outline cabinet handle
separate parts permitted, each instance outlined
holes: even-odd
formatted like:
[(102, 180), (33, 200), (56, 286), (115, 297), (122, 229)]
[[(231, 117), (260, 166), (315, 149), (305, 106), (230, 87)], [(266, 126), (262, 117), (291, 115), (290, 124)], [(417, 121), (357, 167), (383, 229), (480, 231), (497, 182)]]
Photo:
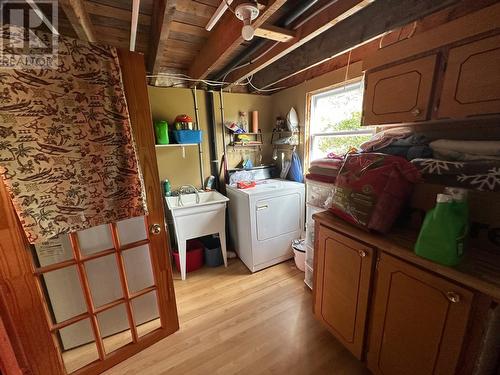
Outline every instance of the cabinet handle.
[(367, 256), (367, 252), (363, 250), (359, 250), (358, 253), (361, 258), (363, 258)]
[(454, 292), (447, 292), (446, 295), (447, 298), (450, 302), (455, 303), (459, 303), (461, 299), (461, 297), (458, 293)]
[(266, 203), (265, 205), (257, 206), (257, 208), (255, 209), (260, 210), (267, 209), (268, 207), (268, 206)]
[(415, 117), (416, 117), (420, 115), (421, 114), (421, 110), (417, 108), (415, 109), (411, 112)]

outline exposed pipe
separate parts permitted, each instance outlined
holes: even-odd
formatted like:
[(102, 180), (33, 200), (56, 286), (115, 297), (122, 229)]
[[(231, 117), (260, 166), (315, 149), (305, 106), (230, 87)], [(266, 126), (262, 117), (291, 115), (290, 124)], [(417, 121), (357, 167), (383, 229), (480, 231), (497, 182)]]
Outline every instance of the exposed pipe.
[[(203, 156), (203, 152), (202, 145), (200, 142), (198, 146), (199, 170), (201, 183), (201, 189), (203, 189), (204, 185), (204, 175)], [(192, 89), (194, 103), (195, 111), (196, 129), (200, 131), (199, 116), (199, 111), (197, 97), (197, 91), (196, 86)]]
[[(216, 119), (215, 115), (214, 100), (214, 91), (206, 91), (206, 101), (207, 117), (209, 122), (208, 127), (209, 149), (210, 165), (211, 175), (218, 176), (219, 170), (218, 150), (217, 145)], [(219, 189), (219, 178), (215, 178), (215, 186), (218, 191)]]
[[(224, 178), (224, 182), (227, 183), (229, 182), (227, 176), (228, 171), (227, 162), (227, 149), (225, 133), (225, 126), (224, 124), (225, 120), (224, 111), (223, 94), (223, 90), (221, 86), (219, 93), (220, 101), (221, 126), (222, 133), (223, 149), (223, 156)], [(225, 192), (225, 185), (224, 187), (224, 194)]]
[[(259, 39), (254, 42), (241, 53), (237, 56), (219, 72), (215, 79), (216, 80), (221, 80), (224, 76), (244, 62), (248, 61), (249, 58), (268, 42), (266, 39)], [(285, 28), (289, 26), (302, 15), (318, 2), (320, 0), (311, 0), (307, 2), (304, 2), (299, 6), (295, 8), (288, 14), (282, 17), (277, 24), (281, 27)], [(252, 60), (256, 60), (276, 46), (279, 42), (273, 44), (260, 55)]]

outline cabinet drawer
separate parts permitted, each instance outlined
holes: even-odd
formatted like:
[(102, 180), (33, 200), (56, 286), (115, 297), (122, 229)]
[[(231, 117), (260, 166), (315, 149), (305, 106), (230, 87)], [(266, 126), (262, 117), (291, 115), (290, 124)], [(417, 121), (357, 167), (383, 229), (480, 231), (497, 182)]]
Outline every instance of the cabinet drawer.
[(432, 55), (374, 72), (367, 72), (365, 78), (366, 86), (363, 103), (363, 125), (372, 125), (421, 121), (429, 119), (433, 84), (437, 60), (437, 55)]
[(375, 251), (367, 246), (320, 225), (315, 264), (315, 302), (314, 309), (315, 315), (343, 345), (351, 351), (357, 358), (361, 359), (363, 351), (367, 311), (370, 288), (370, 282)]
[(374, 374), (394, 375), (399, 374), (411, 375), (454, 374), (458, 361), (466, 329), (473, 296), (472, 292), (433, 274), (429, 273), (391, 256), (382, 253), (378, 266), (373, 309), (368, 357), (368, 366)]
[(438, 113), (439, 118), (453, 118), (457, 119), (492, 114), (500, 114), (500, 35), (497, 35), (450, 49)]

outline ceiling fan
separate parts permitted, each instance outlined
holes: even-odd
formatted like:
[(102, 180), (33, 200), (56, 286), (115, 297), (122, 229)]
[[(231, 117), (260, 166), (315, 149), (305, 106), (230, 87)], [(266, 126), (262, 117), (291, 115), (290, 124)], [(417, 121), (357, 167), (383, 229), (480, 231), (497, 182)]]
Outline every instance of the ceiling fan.
[(229, 7), (234, 0), (223, 0), (209, 21), (206, 26), (206, 30), (209, 31), (213, 28), (228, 8), (232, 11), (237, 18), (243, 21), (242, 34), (243, 39), (248, 41), (252, 39), (254, 35), (255, 31), (254, 27), (250, 23), (259, 16), (259, 5), (257, 1), (250, 2), (246, 2), (238, 4), (234, 10)]

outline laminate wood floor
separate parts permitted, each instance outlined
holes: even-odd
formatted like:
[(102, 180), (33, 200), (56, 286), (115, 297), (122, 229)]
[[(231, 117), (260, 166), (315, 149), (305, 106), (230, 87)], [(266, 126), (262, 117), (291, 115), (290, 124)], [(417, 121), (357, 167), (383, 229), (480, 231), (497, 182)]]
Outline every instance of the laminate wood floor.
[(232, 374), (277, 374), (296, 375), (309, 374), (369, 374), (362, 364), (337, 342), (312, 316), (312, 295), (303, 282), (304, 274), (298, 270), (291, 261), (251, 274), (239, 260), (230, 260), (228, 268), (205, 268), (189, 274), (187, 280), (182, 282), (176, 274), (175, 287), (181, 330), (107, 371), (106, 375), (126, 375), (139, 374), (143, 375)]

